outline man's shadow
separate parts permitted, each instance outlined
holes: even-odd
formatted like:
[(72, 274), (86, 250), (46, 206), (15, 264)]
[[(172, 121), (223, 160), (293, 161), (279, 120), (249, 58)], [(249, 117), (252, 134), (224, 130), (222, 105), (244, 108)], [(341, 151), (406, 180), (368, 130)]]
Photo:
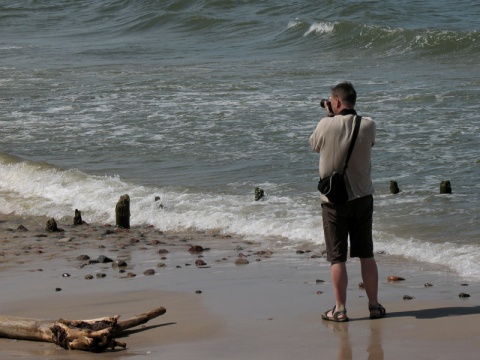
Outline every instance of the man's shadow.
[(472, 315), (476, 314), (480, 314), (480, 306), (475, 306), (473, 307), (453, 307), (437, 308), (417, 310), (398, 311), (396, 312), (387, 313), (386, 318), (406, 317), (414, 317), (418, 319), (432, 319), (445, 317), (458, 316)]

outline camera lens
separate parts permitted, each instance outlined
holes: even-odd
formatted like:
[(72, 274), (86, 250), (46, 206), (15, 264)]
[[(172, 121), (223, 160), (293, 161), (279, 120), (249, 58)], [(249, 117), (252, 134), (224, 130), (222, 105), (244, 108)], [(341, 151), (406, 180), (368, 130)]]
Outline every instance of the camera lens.
[(329, 100), (325, 99), (322, 99), (320, 102), (320, 104), (322, 108), (326, 108), (328, 106)]

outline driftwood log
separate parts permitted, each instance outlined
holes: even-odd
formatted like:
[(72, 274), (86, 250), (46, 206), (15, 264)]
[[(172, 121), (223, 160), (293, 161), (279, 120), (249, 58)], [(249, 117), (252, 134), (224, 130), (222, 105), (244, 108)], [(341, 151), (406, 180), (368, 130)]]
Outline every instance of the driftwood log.
[(60, 319), (55, 321), (34, 319), (30, 318), (13, 317), (0, 315), (0, 337), (23, 340), (41, 341), (54, 343), (59, 346), (65, 349), (90, 351), (93, 352), (102, 352), (109, 348), (113, 350), (117, 346), (125, 348), (126, 344), (115, 340), (115, 337), (125, 330), (145, 323), (152, 319), (164, 314), (166, 310), (163, 306), (153, 310), (123, 321), (118, 321), (119, 315), (114, 316), (88, 320), (68, 320)]

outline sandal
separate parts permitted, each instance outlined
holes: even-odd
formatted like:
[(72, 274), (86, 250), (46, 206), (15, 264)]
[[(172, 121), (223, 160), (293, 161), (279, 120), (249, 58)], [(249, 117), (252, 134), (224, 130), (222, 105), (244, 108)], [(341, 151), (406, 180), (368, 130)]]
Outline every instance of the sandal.
[[(347, 313), (346, 309), (344, 309), (336, 311), (335, 310), (335, 305), (332, 310), (330, 310), (329, 310), (322, 314), (322, 319), (328, 321), (341, 322), (345, 322), (349, 321), (349, 319), (346, 315)], [(332, 312), (332, 316), (327, 316), (330, 311)], [(345, 316), (341, 318), (338, 317), (341, 316)]]
[(379, 319), (385, 317), (386, 313), (386, 311), (384, 307), (380, 304), (376, 304), (378, 305), (370, 306), (369, 307), (370, 315), (370, 319)]

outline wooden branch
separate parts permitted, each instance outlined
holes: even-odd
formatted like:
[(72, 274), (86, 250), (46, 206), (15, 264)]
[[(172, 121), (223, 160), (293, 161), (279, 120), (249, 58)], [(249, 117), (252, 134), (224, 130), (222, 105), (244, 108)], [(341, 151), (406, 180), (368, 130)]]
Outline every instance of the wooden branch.
[(123, 321), (118, 321), (119, 315), (114, 316), (88, 320), (68, 320), (60, 319), (55, 321), (5, 316), (0, 315), (0, 337), (24, 340), (42, 341), (55, 343), (65, 349), (69, 349), (82, 350), (96, 352), (102, 352), (109, 348), (114, 349), (118, 346), (125, 348), (126, 344), (115, 340), (115, 337), (122, 331), (145, 323), (152, 319), (164, 314), (166, 309), (161, 307), (148, 312)]

